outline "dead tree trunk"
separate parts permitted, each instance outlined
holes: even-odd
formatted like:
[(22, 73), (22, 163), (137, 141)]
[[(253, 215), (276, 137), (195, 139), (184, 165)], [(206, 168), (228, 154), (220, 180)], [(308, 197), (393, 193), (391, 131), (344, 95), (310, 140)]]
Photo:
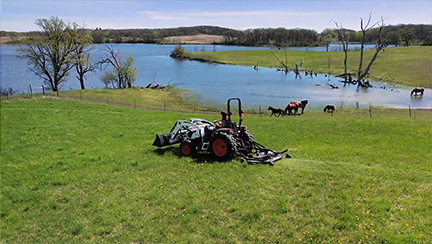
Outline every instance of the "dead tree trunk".
[[(280, 61), (278, 57), (272, 52), (271, 52), (272, 54), (284, 68), (284, 71), (286, 75), (289, 71), (289, 67), (282, 61)], [(286, 52), (285, 50), (285, 56), (287, 60)]]
[(361, 19), (362, 40), (361, 45), (361, 51), (359, 63), (358, 74), (358, 86), (362, 86), (364, 78), (369, 74), (370, 69), (377, 58), (379, 52), (383, 50), (385, 46), (382, 42), (381, 37), (381, 33), (384, 26), (384, 20), (385, 19), (381, 18), (381, 23), (379, 29), (377, 38), (376, 43), (375, 52), (373, 56), (368, 65), (364, 71), (362, 70), (363, 60), (363, 54), (364, 48), (365, 36), (368, 30), (369, 30), (378, 24), (380, 23), (378, 22), (373, 25), (369, 27), (370, 22), (371, 18), (371, 14), (370, 13), (369, 18), (367, 23), (364, 27), (363, 24), (363, 19)]
[(335, 24), (337, 28), (337, 33), (340, 41), (341, 41), (344, 53), (344, 77), (345, 83), (347, 80), (347, 62), (348, 54), (347, 56), (349, 42), (348, 38), (346, 34), (346, 30), (341, 26), (343, 25), (339, 26), (336, 22), (333, 21)]

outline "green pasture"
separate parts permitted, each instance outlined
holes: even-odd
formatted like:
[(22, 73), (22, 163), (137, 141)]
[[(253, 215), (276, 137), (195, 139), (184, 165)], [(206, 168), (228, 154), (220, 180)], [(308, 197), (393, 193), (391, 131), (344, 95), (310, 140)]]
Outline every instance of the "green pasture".
[[(214, 62), (252, 66), (257, 65), (263, 67), (282, 67), (273, 54), (281, 61), (287, 64), (292, 70), (303, 60), (302, 71), (309, 71), (313, 68), (316, 73), (329, 73), (333, 75), (344, 74), (344, 52), (328, 52), (281, 50), (248, 50), (246, 51), (231, 51), (190, 53), (190, 58), (194, 58), (206, 60)], [(432, 88), (432, 48), (424, 46), (407, 47), (387, 48), (379, 54), (377, 59), (370, 70), (370, 80), (389, 82), (402, 85), (411, 86), (420, 86)], [(348, 52), (348, 72), (357, 74), (360, 57), (360, 52)], [(373, 55), (376, 50), (365, 50), (364, 54), (363, 69), (367, 69), (366, 68)]]
[(292, 158), (279, 161), (273, 167), (266, 165), (249, 165), (237, 159), (230, 162), (216, 162), (205, 153), (193, 158), (180, 156), (177, 145), (159, 149), (151, 145), (157, 133), (169, 132), (176, 120), (196, 117), (211, 120), (220, 119), (217, 113), (179, 113), (121, 107), (85, 101), (46, 97), (1, 101), (1, 243), (432, 243), (432, 237), (432, 144), (432, 112), (428, 110), (414, 110), (410, 118), (408, 110), (377, 110), (371, 118), (368, 110), (338, 110), (333, 116), (307, 108), (304, 115), (275, 118), (268, 115), (245, 115), (244, 122), (259, 143), (278, 151), (288, 148)]

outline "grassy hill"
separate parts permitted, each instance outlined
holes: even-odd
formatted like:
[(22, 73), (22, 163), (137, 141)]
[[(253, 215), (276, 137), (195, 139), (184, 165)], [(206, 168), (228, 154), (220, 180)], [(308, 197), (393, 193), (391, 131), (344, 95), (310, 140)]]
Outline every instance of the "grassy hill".
[(367, 111), (357, 110), (337, 111), (336, 116), (306, 110), (303, 116), (277, 118), (265, 116), (246, 116), (244, 121), (258, 142), (274, 150), (289, 148), (293, 158), (278, 161), (274, 167), (263, 165), (248, 165), (237, 160), (223, 163), (213, 161), (204, 153), (195, 158), (181, 157), (177, 145), (158, 150), (151, 145), (157, 133), (169, 132), (176, 120), (199, 117), (210, 120), (219, 119), (219, 114), (177, 113), (135, 109), (56, 98), (34, 98), (1, 102), (1, 243), (8, 243), (228, 243), (432, 243), (432, 204), (430, 200), (432, 181), (432, 144), (431, 111), (415, 110), (411, 119), (406, 110), (380, 110), (370, 118)]
[[(344, 52), (338, 52), (289, 51), (279, 50), (250, 50), (246, 51), (203, 52), (195, 53), (190, 53), (190, 58), (197, 59), (206, 60), (210, 62), (220, 62), (230, 64), (244, 65), (251, 66), (257, 65), (263, 67), (281, 67), (277, 59), (273, 56), (272, 52), (282, 61), (286, 63), (292, 69), (303, 60), (302, 70), (309, 71), (313, 68), (316, 73), (329, 73), (329, 63), (330, 65), (330, 74), (342, 74), (344, 71), (343, 59), (344, 61)], [(371, 69), (369, 79), (410, 86), (420, 86), (432, 88), (432, 52), (432, 48), (424, 46), (414, 46), (410, 47), (406, 47), (388, 48), (381, 52)], [(360, 55), (360, 52), (348, 52), (348, 72), (353, 73), (357, 73)], [(365, 69), (374, 53), (374, 50), (365, 50), (363, 68)]]

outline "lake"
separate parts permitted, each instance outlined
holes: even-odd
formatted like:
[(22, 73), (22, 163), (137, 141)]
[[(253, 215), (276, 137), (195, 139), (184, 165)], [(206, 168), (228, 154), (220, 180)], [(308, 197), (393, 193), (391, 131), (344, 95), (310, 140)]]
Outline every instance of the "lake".
[[(260, 106), (264, 108), (269, 106), (283, 107), (292, 100), (309, 100), (309, 106), (322, 106), (326, 104), (331, 104), (349, 106), (384, 106), (394, 108), (432, 108), (432, 89), (426, 89), (424, 97), (410, 97), (411, 87), (397, 86), (385, 83), (370, 81), (375, 87), (366, 89), (340, 83), (341, 78), (333, 77), (326, 77), (322, 73), (315, 76), (300, 76), (296, 77), (294, 73), (285, 74), (274, 69), (261, 67), (257, 71), (249, 66), (243, 66), (212, 64), (185, 60), (181, 61), (169, 57), (170, 52), (174, 49), (175, 45), (140, 44), (112, 44), (115, 50), (119, 50), (124, 57), (131, 55), (135, 57), (135, 66), (138, 70), (138, 79), (135, 85), (144, 87), (151, 83), (165, 85), (173, 85), (193, 91), (197, 99), (207, 105), (224, 104), (229, 97), (240, 97), (245, 105), (252, 107)], [(16, 46), (1, 45), (1, 88), (9, 87), (21, 93), (27, 93), (30, 85), (35, 88), (33, 92), (41, 92), (42, 80), (27, 69), (27, 60), (16, 57)], [(248, 47), (213, 45), (183, 45), (189, 52), (204, 51), (216, 51), (266, 49), (266, 47)], [(86, 88), (103, 88), (104, 84), (99, 79), (103, 71), (87, 74)], [(72, 70), (67, 82), (61, 86), (61, 90), (79, 89), (79, 83)], [(92, 54), (93, 59), (97, 59), (103, 56), (104, 44), (97, 44)], [(290, 47), (291, 50), (325, 51), (325, 47)], [(331, 45), (329, 50), (338, 50), (338, 44)], [(328, 84), (337, 84), (340, 89), (333, 89)], [(349, 46), (355, 48), (354, 44)]]

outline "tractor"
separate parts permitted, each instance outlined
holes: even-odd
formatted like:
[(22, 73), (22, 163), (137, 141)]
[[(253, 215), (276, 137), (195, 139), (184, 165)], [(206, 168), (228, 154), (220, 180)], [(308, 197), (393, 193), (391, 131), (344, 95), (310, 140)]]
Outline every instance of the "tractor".
[[(233, 159), (238, 156), (245, 160), (250, 164), (268, 164), (273, 166), (275, 162), (283, 158), (283, 154), (286, 153), (286, 158), (291, 158), (287, 151), (277, 152), (271, 150), (256, 142), (253, 136), (246, 126), (242, 125), (243, 117), (243, 113), (241, 107), (241, 100), (238, 98), (230, 98), (227, 102), (227, 111), (221, 111), (222, 119), (218, 120), (213, 123), (205, 119), (191, 118), (190, 121), (178, 120), (169, 133), (157, 134), (153, 146), (162, 147), (180, 143), (180, 153), (185, 156), (191, 156), (199, 152), (208, 152), (215, 158), (219, 160), (226, 161)], [(230, 106), (232, 100), (237, 100), (238, 104), (239, 120), (238, 124), (231, 120), (231, 110)]]

